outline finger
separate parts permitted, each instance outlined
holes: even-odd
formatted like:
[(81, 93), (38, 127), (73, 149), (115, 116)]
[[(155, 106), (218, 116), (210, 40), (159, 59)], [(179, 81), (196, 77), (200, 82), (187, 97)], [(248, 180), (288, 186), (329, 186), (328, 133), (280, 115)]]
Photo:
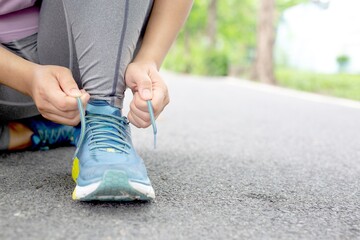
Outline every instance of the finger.
[(160, 84), (163, 85), (165, 84), (163, 79), (159, 72), (157, 71), (152, 71), (150, 76), (153, 88), (155, 87), (153, 86), (156, 86)]
[(67, 69), (61, 69), (58, 74), (57, 77), (57, 79), (61, 88), (66, 94), (67, 95), (73, 97), (79, 97), (82, 95), (80, 90), (79, 89), (77, 84), (72, 75), (71, 71)]
[(153, 87), (153, 96), (152, 100), (151, 100), (155, 117), (156, 117), (162, 112), (165, 107), (169, 102), (169, 98), (168, 89), (166, 85), (159, 72), (155, 71), (153, 71), (151, 79), (152, 79)]
[(154, 92), (154, 95), (152, 101), (151, 100), (154, 113), (156, 119), (164, 109), (169, 102), (169, 97), (167, 91), (166, 91), (162, 89), (156, 89), (152, 92)]
[(77, 126), (78, 125), (80, 121), (80, 117), (78, 113), (75, 117), (68, 119), (70, 118), (65, 118), (65, 117), (50, 113), (45, 113), (41, 115), (51, 121), (61, 124), (73, 126)]
[(138, 86), (138, 90), (142, 99), (146, 101), (147, 100), (151, 100), (152, 98), (152, 83), (150, 77), (146, 75), (146, 77), (144, 76), (140, 81), (139, 79)]
[(48, 81), (47, 86), (47, 88), (50, 90), (45, 93), (46, 97), (44, 99), (52, 105), (59, 110), (64, 112), (68, 111), (72, 111), (77, 109), (77, 103), (75, 98), (67, 96), (65, 92), (61, 89), (58, 82), (56, 81)]
[(63, 118), (70, 119), (70, 120), (77, 117), (79, 114), (78, 110), (65, 112), (60, 111), (55, 108), (54, 109), (41, 111), (42, 114), (50, 114), (60, 116)]
[(147, 72), (143, 71), (133, 71), (129, 85), (129, 86), (134, 92), (136, 91), (140, 93), (140, 97), (144, 100), (150, 100), (152, 97), (152, 84), (151, 79)]
[(81, 91), (82, 95), (81, 96), (81, 101), (84, 109), (86, 109), (86, 106), (89, 100), (90, 100), (90, 96), (83, 88)]
[[(74, 113), (78, 114), (78, 106), (76, 98), (67, 96), (58, 92), (57, 96), (53, 96), (53, 101), (52, 101), (55, 108), (50, 109), (47, 111), (64, 117), (71, 118), (74, 114)], [(82, 103), (84, 109), (86, 109), (87, 102), (88, 102), (90, 98), (89, 94), (85, 92), (81, 95), (80, 99)]]
[(72, 111), (66, 111), (66, 112), (58, 110), (57, 108), (53, 106), (49, 103), (48, 104), (46, 109), (42, 108), (38, 108), (40, 113), (43, 114), (48, 114), (60, 116), (63, 118), (70, 119), (70, 120), (77, 117), (79, 114), (78, 110), (77, 109)]
[(134, 114), (130, 111), (128, 114), (128, 118), (130, 122), (134, 125), (139, 128), (146, 128), (151, 125), (149, 124), (151, 123), (148, 123), (144, 121), (140, 118)]
[(77, 110), (78, 106), (77, 107), (77, 102), (76, 98), (68, 96), (63, 92), (61, 90), (59, 91), (53, 90), (55, 91), (52, 91), (49, 101), (50, 103), (51, 101), (52, 105), (60, 111), (65, 112), (69, 111), (73, 111)]
[(139, 93), (137, 92), (135, 92), (133, 96), (133, 100), (132, 100), (135, 106), (135, 107), (144, 112), (148, 112), (147, 102), (141, 98)]
[(139, 128), (140, 128), (139, 122), (138, 124), (134, 119), (132, 115), (132, 113), (130, 110), (127, 116), (128, 119), (130, 123)]
[(77, 112), (77, 110), (72, 110), (62, 111), (55, 107), (53, 104), (46, 100), (44, 100), (37, 103), (37, 105), (38, 111), (42, 114), (46, 113), (50, 113), (56, 115), (63, 116), (69, 118), (76, 116)]
[(136, 107), (134, 103), (132, 102), (130, 105), (130, 112), (131, 110), (133, 114), (140, 118), (144, 121), (146, 122), (150, 122), (151, 120), (150, 121), (150, 116), (149, 112), (146, 112), (142, 111)]
[(60, 111), (63, 112), (74, 111), (78, 110), (77, 102), (76, 98), (67, 96), (60, 96), (60, 94), (56, 96), (54, 96), (53, 101), (52, 100), (54, 106)]

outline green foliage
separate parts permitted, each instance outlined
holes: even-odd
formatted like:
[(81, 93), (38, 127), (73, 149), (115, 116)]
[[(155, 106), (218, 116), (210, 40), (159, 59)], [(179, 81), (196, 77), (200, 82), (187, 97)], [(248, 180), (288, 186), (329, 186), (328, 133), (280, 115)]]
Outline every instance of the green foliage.
[(311, 92), (347, 98), (355, 100), (360, 100), (360, 75), (350, 74), (320, 74), (283, 68), (278, 68), (276, 71), (276, 77), (280, 86), (282, 86), (296, 89)]
[(203, 75), (227, 75), (230, 63), (245, 66), (250, 65), (252, 60), (250, 52), (255, 48), (256, 16), (256, 11), (257, 1), (253, 0), (242, 0), (240, 4), (238, 0), (218, 0), (217, 29), (216, 44), (212, 47), (206, 34), (207, 20), (207, 12), (210, 0), (196, 0), (188, 20), (182, 31), (179, 34), (178, 40), (173, 47), (164, 64), (165, 68), (172, 70)]
[(196, 35), (200, 35), (204, 34), (203, 30), (204, 31), (206, 27), (207, 15), (207, 11), (206, 11), (208, 4), (208, 0), (196, 0), (193, 5), (191, 12), (182, 32), (179, 34), (182, 35), (185, 29), (189, 34), (191, 34), (192, 36)]
[[(254, 54), (256, 45), (257, 10), (260, 0), (217, 0), (217, 32), (215, 45), (212, 45), (206, 31), (207, 25), (208, 11), (210, 0), (196, 0), (186, 24), (180, 33), (177, 41), (174, 45), (164, 64), (165, 68), (176, 71), (205, 75), (227, 75), (230, 68), (245, 69), (249, 69), (254, 59)], [(276, 0), (278, 10), (280, 14), (284, 9), (309, 0)]]
[(349, 61), (350, 63), (350, 58), (346, 55), (341, 55), (337, 57), (336, 60), (338, 64), (338, 67), (340, 72), (345, 72), (347, 67), (348, 67)]
[(282, 12), (288, 8), (289, 8), (302, 3), (309, 2), (309, 0), (277, 0), (276, 2), (277, 8), (279, 12)]
[(207, 66), (205, 70), (207, 72), (206, 75), (211, 75), (226, 76), (228, 71), (228, 61), (227, 54), (222, 51), (217, 50), (215, 49), (211, 49), (205, 58), (205, 66)]
[(248, 47), (255, 48), (256, 42), (256, 15), (257, 1), (242, 0), (240, 4), (238, 0), (225, 0), (219, 1), (219, 7), (218, 36), (219, 42), (223, 44), (224, 51), (228, 54), (231, 60), (235, 59), (239, 60), (239, 57), (233, 55), (241, 55), (241, 57), (245, 62), (248, 61), (246, 53), (244, 50)]
[(347, 65), (349, 63), (350, 59), (347, 55), (341, 55), (339, 56), (338, 56), (336, 60), (337, 60), (337, 63), (341, 66), (343, 65)]
[(171, 70), (179, 72), (191, 73), (201, 75), (216, 75), (223, 76), (227, 75), (229, 65), (229, 61), (228, 57), (226, 53), (215, 48), (214, 49), (207, 47), (205, 43), (201, 43), (200, 41), (191, 40), (190, 49), (189, 49), (191, 54), (186, 53), (183, 43), (177, 42), (172, 50), (171, 57), (168, 57), (164, 64), (164, 67)]
[[(244, 69), (245, 76), (253, 61), (256, 43), (256, 32), (257, 10), (260, 0), (218, 0), (217, 29), (216, 44), (212, 45), (206, 33), (208, 8), (210, 0), (196, 0), (189, 18), (185, 26), (179, 35), (178, 40), (174, 45), (164, 64), (165, 68), (176, 71), (202, 75), (227, 75), (229, 69)], [(278, 68), (275, 74), (279, 85), (306, 91), (360, 100), (360, 76), (347, 74), (318, 74), (284, 68)], [(310, 1), (311, 0), (276, 0), (276, 5), (280, 16), (283, 11), (288, 8), (298, 4)], [(349, 63), (350, 59), (344, 55), (337, 58), (340, 70)]]

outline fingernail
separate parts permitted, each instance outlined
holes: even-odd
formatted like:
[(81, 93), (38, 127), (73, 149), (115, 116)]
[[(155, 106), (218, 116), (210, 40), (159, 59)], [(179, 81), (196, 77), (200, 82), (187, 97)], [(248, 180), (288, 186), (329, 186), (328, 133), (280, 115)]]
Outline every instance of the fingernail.
[(72, 95), (70, 96), (77, 97), (78, 97), (82, 95), (81, 91), (75, 88), (72, 89), (68, 92)]
[(142, 92), (142, 97), (146, 100), (151, 99), (152, 98), (151, 93), (149, 89), (144, 89)]

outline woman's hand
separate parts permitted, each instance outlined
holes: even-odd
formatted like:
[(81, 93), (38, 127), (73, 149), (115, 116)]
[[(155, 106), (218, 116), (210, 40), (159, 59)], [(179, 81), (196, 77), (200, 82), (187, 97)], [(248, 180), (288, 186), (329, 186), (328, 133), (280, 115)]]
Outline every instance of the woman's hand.
[(79, 90), (70, 70), (64, 67), (47, 65), (49, 66), (36, 65), (32, 79), (29, 86), (28, 93), (33, 99), (38, 109), (42, 116), (52, 121), (63, 124), (74, 126), (78, 124), (80, 120), (76, 97), (81, 96), (81, 100), (83, 104), (84, 108), (91, 96), (83, 90)]
[(142, 128), (148, 127), (151, 123), (150, 116), (147, 105), (147, 100), (151, 100), (153, 107), (155, 117), (156, 119), (170, 101), (167, 87), (164, 81), (161, 77), (154, 63), (142, 62), (134, 62), (128, 65), (125, 75), (126, 85), (132, 90), (133, 94), (133, 99), (130, 105), (130, 110), (128, 114), (128, 118), (131, 123), (137, 127)]
[(129, 64), (125, 74), (126, 85), (133, 91), (134, 97), (130, 106), (130, 111), (128, 115), (129, 121), (136, 126), (144, 128), (149, 126), (151, 123), (146, 101), (151, 99), (154, 110), (155, 117), (158, 116), (169, 102), (169, 97), (167, 87), (160, 75), (158, 70), (161, 66), (162, 62), (176, 37), (180, 29), (184, 23), (190, 11), (193, 0), (174, 0), (170, 1), (164, 0), (155, 0), (141, 46), (133, 62)]

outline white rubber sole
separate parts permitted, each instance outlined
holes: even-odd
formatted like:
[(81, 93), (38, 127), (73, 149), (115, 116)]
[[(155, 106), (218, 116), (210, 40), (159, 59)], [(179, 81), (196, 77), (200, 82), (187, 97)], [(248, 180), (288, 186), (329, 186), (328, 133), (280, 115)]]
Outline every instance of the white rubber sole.
[(136, 182), (129, 181), (127, 176), (123, 171), (110, 170), (105, 173), (103, 178), (101, 181), (85, 186), (76, 186), (72, 196), (74, 200), (87, 201), (97, 200), (104, 201), (122, 201), (143, 200), (147, 201), (155, 198), (155, 194), (154, 190), (151, 185), (146, 185)]

